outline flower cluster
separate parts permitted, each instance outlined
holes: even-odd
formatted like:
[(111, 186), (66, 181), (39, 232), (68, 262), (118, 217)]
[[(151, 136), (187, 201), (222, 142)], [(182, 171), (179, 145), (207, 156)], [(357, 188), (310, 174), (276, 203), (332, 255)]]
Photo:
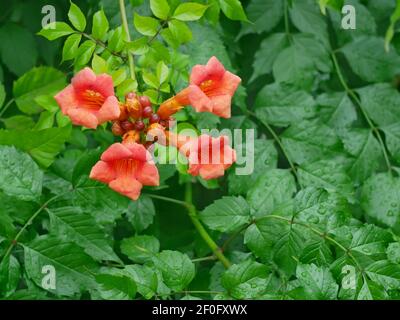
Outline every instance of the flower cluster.
[(231, 114), (231, 99), (241, 81), (239, 77), (227, 71), (217, 58), (212, 57), (206, 65), (197, 65), (192, 69), (189, 86), (161, 104), (158, 109), (154, 107), (148, 97), (139, 95), (133, 92), (126, 94), (124, 102), (118, 100), (114, 92), (113, 82), (111, 76), (106, 74), (97, 75), (89, 68), (85, 68), (76, 74), (69, 85), (55, 96), (62, 112), (71, 119), (72, 123), (93, 129), (104, 123), (112, 121), (112, 131), (114, 135), (122, 137), (122, 142), (111, 145), (102, 155), (100, 161), (91, 169), (90, 178), (108, 184), (110, 188), (134, 200), (138, 198), (143, 186), (159, 186), (159, 176), (157, 168), (148, 149), (156, 141), (162, 144), (175, 146), (189, 161), (188, 173), (194, 176), (199, 176), (206, 180), (220, 177), (236, 161), (236, 153), (229, 145), (228, 137), (224, 136), (216, 138), (206, 135), (202, 135), (195, 138), (174, 133), (170, 130), (174, 123), (173, 115), (186, 106), (190, 105), (198, 112), (211, 112), (221, 117), (229, 118)]

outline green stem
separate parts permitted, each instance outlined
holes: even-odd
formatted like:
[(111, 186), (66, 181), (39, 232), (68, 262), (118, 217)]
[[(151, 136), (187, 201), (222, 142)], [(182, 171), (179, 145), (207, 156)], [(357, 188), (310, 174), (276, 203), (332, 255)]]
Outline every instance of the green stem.
[(84, 32), (76, 32), (76, 34), (79, 34), (88, 39), (96, 43), (96, 45), (97, 45), (103, 48), (109, 52), (111, 54), (122, 59), (124, 61), (128, 60), (127, 59), (126, 57), (117, 52), (112, 51), (104, 42), (99, 39), (96, 39), (90, 35)]
[(187, 182), (185, 190), (185, 200), (187, 207), (189, 216), (193, 224), (203, 239), (207, 244), (214, 254), (221, 262), (225, 268), (229, 268), (231, 264), (227, 258), (224, 255), (218, 246), (210, 236), (199, 220), (196, 210), (192, 202), (192, 186), (191, 182)]
[(63, 193), (62, 195), (58, 195), (53, 197), (48, 200), (35, 212), (33, 214), (27, 221), (19, 231), (16, 235), (14, 239), (11, 243), (4, 255), (3, 260), (10, 254), (14, 246), (17, 244), (20, 237), (29, 225), (31, 225), (36, 217), (52, 202), (58, 198), (64, 195)]
[(2, 117), (2, 116), (7, 110), (15, 100), (14, 99), (10, 99), (12, 100), (9, 100), (7, 104), (4, 106), (2, 110), (0, 110), (0, 117)]
[(183, 201), (167, 197), (157, 195), (153, 194), (145, 194), (148, 196), (152, 198), (160, 200), (177, 204), (182, 205), (182, 206), (187, 207), (187, 203)]
[(390, 174), (392, 174), (392, 168), (388, 154), (383, 140), (380, 132), (378, 128), (374, 124), (364, 109), (360, 100), (353, 90), (349, 87), (344, 77), (337, 59), (335, 53), (331, 52), (332, 59), (336, 72), (341, 83), (346, 92), (356, 103), (371, 129), (375, 134), (377, 138), (380, 145), (381, 150)]
[(268, 131), (272, 136), (276, 143), (277, 143), (283, 154), (287, 160), (301, 188), (300, 180), (297, 173), (297, 170), (294, 164), (291, 160), (279, 137), (268, 123), (258, 118), (256, 114), (250, 111), (247, 111), (248, 114), (260, 122)]
[[(129, 42), (131, 41), (128, 24), (124, 0), (119, 0), (120, 11), (121, 15), (122, 24), (125, 32), (125, 39), (128, 43)], [(132, 54), (128, 52), (128, 57), (130, 73), (132, 80), (136, 80), (135, 70), (134, 61)]]

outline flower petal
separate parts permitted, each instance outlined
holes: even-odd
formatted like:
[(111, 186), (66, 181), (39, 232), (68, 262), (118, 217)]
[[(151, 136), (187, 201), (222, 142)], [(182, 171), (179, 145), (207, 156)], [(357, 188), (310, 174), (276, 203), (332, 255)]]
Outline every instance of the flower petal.
[(62, 113), (66, 115), (68, 111), (68, 109), (72, 108), (76, 108), (78, 106), (78, 102), (77, 102), (74, 89), (72, 85), (69, 85), (61, 91), (54, 97), (61, 109)]
[(203, 81), (207, 80), (208, 74), (208, 73), (205, 66), (203, 65), (195, 65), (192, 69), (190, 77), (190, 84), (192, 85), (196, 85), (196, 86), (200, 85)]
[(101, 159), (103, 161), (107, 162), (119, 160), (123, 159), (127, 159), (132, 157), (132, 153), (124, 144), (120, 143), (114, 143), (102, 154)]
[(225, 69), (222, 63), (214, 56), (210, 58), (208, 62), (207, 61), (206, 69), (211, 79), (218, 79), (222, 78), (225, 72)]
[(189, 98), (190, 104), (194, 107), (197, 112), (212, 112), (213, 105), (211, 100), (210, 99), (198, 86), (190, 85), (189, 88), (190, 88), (190, 92), (188, 96)]
[(109, 121), (113, 120), (117, 120), (119, 118), (120, 114), (119, 102), (115, 96), (109, 96), (104, 103), (100, 109), (97, 114), (97, 119), (98, 117), (99, 124)]
[(157, 167), (153, 164), (147, 163), (143, 163), (143, 164), (136, 174), (136, 176), (137, 180), (141, 182), (143, 185), (154, 186), (158, 186), (159, 184), (159, 175)]
[(117, 178), (109, 183), (109, 187), (115, 191), (124, 195), (132, 199), (133, 200), (137, 200), (140, 194), (142, 188), (142, 184), (138, 181), (131, 177), (125, 176)]
[(97, 128), (98, 122), (98, 121), (95, 115), (89, 111), (85, 109), (81, 108), (74, 108), (72, 109), (68, 109), (67, 114), (71, 119), (72, 122), (76, 125), (80, 125), (93, 129)]
[(123, 145), (129, 150), (131, 154), (130, 158), (136, 160), (143, 162), (144, 162), (148, 161), (152, 159), (150, 154), (142, 144), (134, 143), (124, 143)]
[(94, 72), (88, 67), (85, 67), (84, 69), (80, 71), (72, 78), (71, 82), (73, 86), (76, 90), (80, 90), (89, 89), (93, 86), (96, 80), (96, 76)]
[(107, 163), (103, 161), (98, 161), (93, 167), (90, 173), (90, 178), (104, 183), (109, 183), (116, 178), (115, 172), (112, 167)]
[(110, 96), (114, 96), (114, 88), (113, 81), (111, 76), (107, 74), (101, 74), (96, 77), (95, 86), (94, 85), (94, 90), (100, 93), (106, 98)]
[(208, 180), (220, 177), (224, 175), (224, 166), (220, 164), (209, 164), (205, 165), (202, 165), (199, 170), (199, 174), (204, 180)]
[(213, 105), (212, 112), (217, 115), (223, 118), (230, 118), (231, 116), (231, 96), (229, 95), (222, 95), (218, 96), (214, 96), (209, 99), (211, 100)]

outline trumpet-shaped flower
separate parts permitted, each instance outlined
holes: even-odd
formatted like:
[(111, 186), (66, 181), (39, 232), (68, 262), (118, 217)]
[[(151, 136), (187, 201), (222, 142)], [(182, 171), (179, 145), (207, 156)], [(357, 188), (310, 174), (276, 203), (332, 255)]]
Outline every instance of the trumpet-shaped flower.
[(92, 169), (89, 177), (104, 183), (108, 184), (110, 188), (134, 200), (137, 200), (144, 185), (151, 186), (159, 186), (159, 173), (150, 154), (143, 145), (131, 142), (125, 143), (114, 143), (102, 154), (101, 159)]
[(197, 65), (193, 67), (190, 78), (190, 85), (175, 96), (169, 99), (160, 105), (158, 113), (162, 119), (166, 119), (172, 114), (178, 111), (185, 105), (192, 105), (197, 112), (211, 112), (223, 118), (229, 118), (231, 115), (231, 101), (234, 94), (242, 79), (226, 70), (219, 60), (214, 56), (209, 59), (206, 65)]
[(181, 153), (185, 155), (188, 159), (189, 164), (188, 173), (194, 176), (199, 176), (206, 180), (217, 178), (223, 176), (225, 171), (236, 161), (236, 151), (229, 146), (229, 140), (227, 136), (222, 136), (215, 138), (208, 135), (202, 135), (196, 138), (183, 137), (179, 135), (177, 136), (170, 133), (169, 136), (169, 142), (177, 147)]
[(112, 77), (106, 74), (96, 75), (90, 68), (86, 67), (75, 75), (72, 79), (71, 84), (56, 95), (55, 98), (60, 107), (62, 112), (69, 117), (74, 124), (83, 126), (95, 129), (98, 125), (108, 121), (115, 120), (120, 116), (120, 109), (118, 100), (114, 95), (114, 91)]

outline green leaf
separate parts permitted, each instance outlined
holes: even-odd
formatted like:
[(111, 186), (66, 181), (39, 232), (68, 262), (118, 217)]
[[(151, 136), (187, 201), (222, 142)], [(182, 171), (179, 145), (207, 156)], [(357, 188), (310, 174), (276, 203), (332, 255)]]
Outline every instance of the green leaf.
[(99, 285), (98, 289), (97, 289), (102, 299), (109, 300), (131, 300), (135, 297), (136, 291), (136, 285), (134, 281), (130, 277), (107, 274), (98, 274), (95, 278), (98, 285)]
[(400, 265), (392, 263), (386, 260), (381, 260), (383, 261), (378, 261), (372, 264), (366, 268), (366, 273), (371, 280), (381, 285), (386, 289), (400, 289)]
[(188, 256), (177, 251), (165, 250), (158, 254), (153, 257), (154, 267), (161, 271), (165, 284), (174, 291), (180, 291), (187, 287), (193, 279), (195, 275), (195, 269), (194, 265), (191, 261)]
[(0, 266), (0, 295), (3, 297), (7, 297), (14, 293), (19, 283), (20, 279), (20, 265), (17, 259), (14, 256), (10, 255), (6, 257), (3, 257)]
[(14, 23), (8, 22), (0, 28), (0, 50), (1, 62), (13, 73), (19, 76), (33, 67), (36, 63), (38, 52), (36, 43), (32, 32)]
[(38, 200), (41, 194), (43, 174), (33, 160), (26, 154), (17, 150), (13, 147), (5, 146), (0, 146), (0, 187), (6, 195), (12, 196), (18, 199), (25, 200)]
[(233, 20), (246, 21), (248, 20), (242, 6), (241, 2), (238, 0), (219, 0), (220, 7), (223, 12), (229, 19)]
[(328, 48), (329, 46), (329, 38), (327, 30), (327, 26), (326, 22), (324, 18), (321, 14), (316, 3), (308, 1), (294, 1), (290, 10), (290, 17), (292, 22), (295, 26), (299, 30), (304, 33), (309, 33), (315, 35), (318, 40), (322, 43)]
[(13, 145), (22, 150), (27, 152), (41, 165), (48, 168), (53, 162), (56, 156), (62, 149), (64, 144), (70, 136), (71, 131), (71, 127), (67, 126), (60, 128), (51, 128), (40, 130), (0, 130), (0, 143), (6, 145)]
[(156, 17), (163, 20), (167, 20), (168, 16), (169, 18), (170, 7), (167, 0), (150, 0), (150, 6), (151, 10)]
[(169, 75), (169, 69), (167, 65), (162, 61), (160, 61), (157, 65), (156, 71), (157, 73), (157, 78), (160, 85), (162, 84), (168, 79)]
[(336, 192), (342, 195), (351, 202), (354, 202), (354, 191), (353, 182), (347, 173), (346, 167), (337, 160), (331, 159), (333, 160), (322, 160), (302, 165), (298, 169), (298, 173), (300, 182), (303, 187), (314, 187), (323, 188), (330, 192)]
[(202, 17), (204, 13), (207, 8), (207, 6), (198, 3), (192, 2), (185, 2), (187, 3), (182, 3), (178, 5), (173, 14), (172, 18), (182, 21), (193, 21), (198, 20)]
[(264, 216), (270, 214), (281, 205), (290, 200), (296, 191), (296, 186), (294, 178), (288, 170), (278, 169), (271, 169), (259, 177), (247, 194), (247, 199), (254, 212), (253, 214), (257, 217)]
[(70, 21), (75, 28), (80, 31), (84, 31), (84, 30), (86, 26), (86, 20), (85, 16), (82, 12), (79, 7), (72, 2), (70, 2), (70, 8), (68, 13), (68, 17)]
[(345, 150), (349, 152), (353, 157), (351, 166), (349, 170), (350, 174), (356, 182), (361, 182), (368, 178), (373, 173), (383, 164), (383, 155), (379, 143), (370, 129), (354, 129), (345, 132), (342, 138), (344, 144)]
[(92, 60), (92, 67), (93, 71), (97, 74), (107, 73), (108, 69), (107, 66), (107, 62), (102, 58), (96, 54), (94, 54)]
[(352, 240), (348, 247), (354, 252), (376, 258), (385, 258), (386, 249), (388, 245), (392, 240), (391, 234), (387, 231), (373, 225), (366, 225), (361, 226), (358, 230), (353, 233)]
[(77, 69), (79, 69), (85, 66), (90, 60), (93, 54), (96, 47), (96, 43), (91, 40), (86, 40), (79, 46), (77, 54), (75, 58), (74, 64)]
[(155, 36), (157, 33), (157, 29), (158, 31), (159, 24), (158, 20), (150, 17), (146, 17), (138, 15), (135, 11), (134, 16), (134, 25), (138, 32), (144, 35), (149, 36)]
[(60, 240), (73, 242), (84, 249), (86, 253), (98, 261), (107, 261), (122, 262), (114, 252), (111, 246), (111, 242), (106, 238), (103, 230), (97, 225), (95, 220), (90, 215), (84, 214), (80, 214), (78, 208), (70, 207), (63, 208), (60, 208), (48, 210), (50, 218), (50, 233), (60, 238)]
[(299, 50), (299, 48), (295, 46), (292, 46), (287, 48), (280, 52), (273, 65), (273, 73), (274, 77), (277, 82), (285, 82), (293, 84), (300, 88), (305, 89), (311, 89), (311, 87), (315, 77), (314, 72), (314, 63), (313, 59), (308, 56), (304, 54), (303, 50)]
[(398, 264), (400, 263), (400, 243), (398, 242), (393, 242), (395, 243), (390, 243), (387, 248), (386, 252), (388, 260), (393, 263)]
[(99, 10), (93, 15), (92, 36), (96, 39), (103, 39), (107, 33), (107, 32), (109, 28), (109, 23), (107, 18), (103, 10)]
[(299, 258), (303, 250), (305, 243), (305, 239), (309, 234), (299, 226), (294, 224), (292, 225), (287, 222), (277, 218), (266, 216), (261, 218), (249, 227), (245, 233), (244, 242), (253, 253), (263, 261), (268, 262), (273, 260), (285, 274), (289, 277), (294, 274)]
[(398, 1), (396, 1), (396, 8), (390, 18), (390, 24), (386, 32), (385, 39), (385, 50), (388, 51), (390, 50), (390, 43), (392, 40), (394, 36), (395, 32), (395, 28), (396, 24), (400, 18), (400, 2)]
[(341, 144), (339, 139), (331, 128), (323, 124), (318, 123), (318, 121), (303, 121), (303, 122), (293, 125), (283, 132), (281, 138), (283, 145), (291, 160), (299, 164), (307, 163), (326, 158), (333, 158), (341, 153)]
[(139, 263), (144, 263), (151, 260), (154, 255), (159, 252), (160, 244), (157, 238), (153, 236), (145, 235), (139, 235), (134, 237), (123, 239), (121, 242), (121, 252), (125, 254), (128, 258), (134, 262)]
[(192, 38), (192, 33), (190, 29), (187, 25), (187, 24), (181, 21), (177, 20), (173, 20), (168, 22), (169, 30), (170, 30), (172, 35), (177, 39), (179, 43), (185, 43), (189, 42)]
[(384, 131), (386, 139), (386, 144), (391, 155), (398, 161), (400, 161), (400, 123), (396, 123), (394, 124), (382, 127), (381, 129)]
[[(94, 288), (95, 282), (91, 272), (96, 271), (97, 267), (93, 260), (89, 256), (84, 253), (82, 249), (73, 243), (65, 242), (53, 237), (47, 236), (40, 236), (31, 242), (23, 245), (24, 251), (24, 257), (25, 269), (28, 277), (33, 280), (35, 284), (41, 287), (46, 275), (46, 270), (43, 274), (43, 266), (52, 266), (55, 270), (55, 290), (46, 286), (44, 289), (61, 296), (73, 296), (83, 291), (83, 289)], [(53, 275), (47, 272), (47, 276), (51, 277)]]
[(393, 124), (396, 124), (400, 122), (400, 111), (398, 107), (400, 100), (400, 94), (392, 85), (388, 84), (374, 84), (357, 90), (360, 96), (363, 108), (367, 113), (370, 118), (379, 126), (385, 126)]
[[(250, 82), (256, 79), (258, 76), (271, 73), (274, 62), (282, 50), (283, 51), (289, 44), (286, 34), (282, 33), (273, 34), (266, 38), (261, 42), (260, 49), (256, 52), (255, 57), (253, 64), (253, 68), (254, 72), (250, 80)], [(276, 1), (272, 1), (275, 3), (280, 3)]]
[(344, 0), (318, 0), (319, 3), (321, 11), (325, 16), (326, 14), (326, 8), (329, 7), (334, 9), (338, 11), (341, 11), (342, 6), (343, 8)]
[(55, 23), (50, 23), (46, 26), (47, 27), (43, 29), (37, 34), (46, 38), (51, 41), (61, 37), (64, 36), (68, 35), (74, 32), (74, 30), (67, 24), (63, 22), (53, 22)]
[(284, 12), (283, 7), (283, 2), (274, 0), (252, 0), (246, 8), (246, 12), (248, 19), (251, 23), (244, 23), (240, 32), (239, 37), (249, 33), (256, 33), (260, 34), (264, 32), (268, 32), (275, 28), (281, 20)]
[(108, 44), (108, 48), (114, 52), (118, 52), (122, 51), (125, 45), (125, 33), (124, 29), (121, 26), (111, 31), (109, 37)]
[(32, 69), (14, 82), (13, 89), (13, 94), (17, 105), (20, 110), (25, 113), (31, 114), (39, 112), (41, 109), (40, 105), (35, 102), (34, 98), (43, 94), (50, 95), (54, 94), (66, 86), (66, 76), (62, 72), (51, 67), (38, 67)]
[(110, 224), (115, 222), (115, 220), (119, 218), (126, 209), (128, 207), (129, 199), (115, 192), (105, 185), (100, 185), (97, 183), (90, 181), (83, 185), (81, 185), (74, 190), (73, 195), (73, 202), (76, 207), (81, 207), (83, 211), (91, 214), (98, 223)]
[(300, 122), (302, 120), (314, 117), (316, 113), (316, 104), (312, 96), (305, 91), (298, 90), (292, 86), (284, 84), (275, 83), (266, 86), (261, 89), (256, 98), (254, 106), (258, 118), (270, 124), (277, 126), (286, 126), (291, 124)]
[(395, 230), (399, 230), (400, 194), (400, 179), (396, 177), (392, 177), (387, 173), (380, 173), (372, 176), (364, 183), (361, 196), (361, 206), (364, 210), (367, 216), (380, 224), (394, 228)]
[(142, 37), (128, 43), (127, 45), (127, 49), (133, 54), (137, 55), (141, 55), (145, 54), (149, 51), (148, 40), (146, 37)]
[[(231, 171), (228, 178), (229, 184), (229, 190), (231, 194), (237, 194), (246, 195), (249, 190), (257, 179), (269, 169), (273, 169), (277, 167), (277, 152), (272, 141), (261, 139), (256, 139), (254, 142), (254, 146), (242, 144), (235, 146), (235, 149), (238, 153), (241, 152), (248, 157), (249, 161), (249, 167), (245, 166), (251, 173), (251, 174), (238, 175), (235, 171), (241, 169), (236, 166), (236, 170)], [(254, 162), (250, 160), (254, 158)], [(252, 167), (250, 164), (254, 164)]]
[(155, 214), (155, 208), (153, 202), (151, 198), (145, 195), (141, 195), (141, 197), (136, 201), (131, 201), (127, 209), (126, 214), (129, 221), (130, 221), (137, 232), (140, 232), (148, 228), (153, 222)]
[(330, 265), (334, 261), (333, 256), (331, 250), (327, 244), (323, 241), (315, 241), (305, 246), (301, 255), (300, 260), (303, 264), (314, 264), (321, 267), (322, 266)]
[(62, 61), (67, 61), (75, 58), (78, 52), (79, 43), (80, 43), (82, 36), (79, 34), (73, 34), (69, 36), (68, 37), (65, 42), (63, 48), (62, 57)]
[(132, 278), (135, 282), (137, 287), (137, 291), (146, 299), (151, 299), (157, 292), (158, 282), (158, 278), (156, 273), (153, 268), (143, 265), (127, 265), (123, 271), (126, 275)]
[(267, 288), (269, 272), (267, 266), (250, 260), (248, 260), (238, 264), (233, 265), (222, 275), (222, 286), (228, 291), (229, 295), (237, 299), (253, 299), (257, 298), (263, 294)]
[(328, 126), (335, 128), (337, 131), (341, 131), (344, 128), (348, 127), (357, 120), (357, 113), (355, 108), (353, 104), (347, 94), (343, 92), (338, 93), (325, 93), (317, 97), (317, 104), (320, 106), (319, 115), (324, 123), (325, 122)]
[(294, 202), (294, 221), (317, 226), (319, 230), (328, 232), (342, 226), (350, 223), (351, 216), (349, 207), (346, 200), (343, 197), (336, 193), (330, 193), (325, 190), (311, 187), (303, 189), (296, 195)]
[(400, 59), (399, 55), (393, 49), (389, 52), (385, 52), (384, 47), (384, 40), (376, 37), (361, 37), (344, 46), (341, 50), (346, 57), (353, 71), (362, 79), (368, 82), (383, 82), (390, 81), (395, 75), (399, 71)]
[(306, 299), (315, 300), (333, 300), (337, 299), (338, 289), (339, 288), (332, 275), (328, 268), (322, 267), (318, 267), (313, 264), (308, 265), (298, 265), (296, 271), (296, 275), (299, 281), (300, 286), (304, 289)]
[(234, 197), (223, 197), (212, 204), (206, 207), (200, 214), (201, 219), (210, 229), (219, 231), (224, 232), (231, 232), (241, 227), (250, 221), (250, 209), (247, 203), (244, 198), (240, 197)]
[(6, 119), (3, 119), (2, 121), (7, 129), (15, 129), (19, 130), (24, 129), (29, 129), (33, 128), (35, 124), (32, 118), (28, 116), (21, 115), (17, 115)]

